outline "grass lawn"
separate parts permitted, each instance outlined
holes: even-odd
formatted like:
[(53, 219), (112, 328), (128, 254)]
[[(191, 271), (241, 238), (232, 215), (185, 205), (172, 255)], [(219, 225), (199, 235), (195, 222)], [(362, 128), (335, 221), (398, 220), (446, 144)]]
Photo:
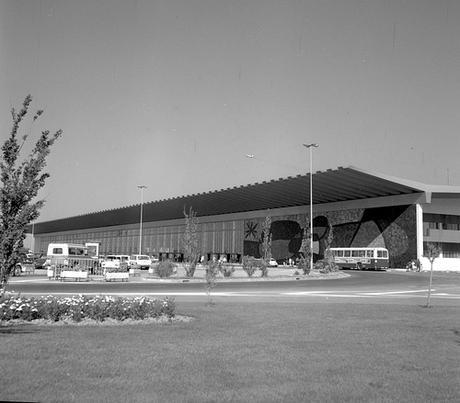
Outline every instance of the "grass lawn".
[(31, 325), (0, 328), (0, 400), (117, 402), (214, 401), (268, 402), (331, 401), (405, 401), (416, 402), (439, 401), (460, 401), (460, 318), (458, 306), (435, 306), (429, 310), (417, 305), (355, 303), (315, 303), (311, 300), (299, 303), (231, 302), (217, 300), (217, 304), (210, 307), (201, 302), (186, 304), (178, 303), (178, 313), (196, 317), (193, 322), (168, 325), (82, 326), (42, 327)]

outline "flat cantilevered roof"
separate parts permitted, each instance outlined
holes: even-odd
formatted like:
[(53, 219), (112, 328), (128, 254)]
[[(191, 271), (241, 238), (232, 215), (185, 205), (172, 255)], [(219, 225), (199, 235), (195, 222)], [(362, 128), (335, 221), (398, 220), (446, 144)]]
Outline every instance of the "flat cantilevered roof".
[[(216, 215), (299, 206), (310, 205), (310, 174), (306, 173), (292, 177), (283, 178), (264, 182), (155, 201), (143, 203), (143, 221), (147, 222), (179, 219), (184, 218), (183, 211), (191, 206), (196, 213), (198, 217)], [(313, 173), (313, 204), (318, 205), (337, 202), (430, 192), (430, 186), (420, 183), (369, 172), (353, 167), (340, 167), (332, 170), (320, 171)], [(139, 223), (139, 214), (140, 204), (120, 208), (102, 211), (34, 224), (34, 230), (35, 234), (47, 233)], [(455, 192), (460, 192), (460, 188), (455, 188)], [(454, 187), (449, 187), (451, 192)]]

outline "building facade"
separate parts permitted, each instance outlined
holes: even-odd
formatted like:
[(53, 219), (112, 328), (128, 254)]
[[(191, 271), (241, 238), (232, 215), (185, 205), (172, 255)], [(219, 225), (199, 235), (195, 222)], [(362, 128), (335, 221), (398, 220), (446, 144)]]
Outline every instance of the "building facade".
[[(143, 205), (142, 248), (139, 252), (140, 228), (139, 217), (140, 205), (34, 224), (34, 251), (45, 251), (50, 242), (99, 242), (101, 254), (125, 254), (142, 253), (180, 261), (184, 257), (181, 242), (185, 227), (184, 210), (192, 207), (197, 214), (200, 251), (205, 258), (224, 255), (228, 261), (241, 261), (242, 256), (249, 255), (259, 257), (261, 253), (262, 223), (267, 216), (271, 216), (272, 256), (281, 263), (298, 257), (305, 229), (309, 222), (309, 174), (206, 193), (147, 203)], [(314, 261), (324, 256), (328, 235), (332, 231), (332, 247), (385, 247), (389, 250), (391, 267), (404, 267), (410, 260), (419, 258), (426, 269), (428, 263), (423, 257), (427, 242), (438, 242), (442, 249), (442, 255), (435, 263), (437, 270), (460, 270), (460, 188), (431, 186), (348, 167), (314, 173), (313, 178), (313, 203)]]

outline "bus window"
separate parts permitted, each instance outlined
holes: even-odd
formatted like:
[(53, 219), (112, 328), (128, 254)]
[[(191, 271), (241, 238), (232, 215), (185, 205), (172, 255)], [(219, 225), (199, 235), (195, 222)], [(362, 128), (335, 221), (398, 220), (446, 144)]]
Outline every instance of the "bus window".
[(359, 257), (359, 252), (361, 251), (357, 250), (353, 250), (352, 253), (352, 257)]
[(368, 250), (366, 251), (366, 255), (368, 258), (372, 258), (373, 256), (373, 252), (372, 250)]
[(364, 250), (360, 250), (359, 253), (359, 257), (365, 257), (366, 255), (366, 251)]
[(346, 257), (350, 257), (351, 255), (351, 251), (349, 250), (345, 250), (344, 253), (345, 258)]
[(336, 252), (336, 256), (341, 257), (343, 257), (344, 253), (344, 251), (342, 250), (336, 250), (338, 251), (334, 251)]
[(377, 257), (382, 258), (387, 258), (388, 256), (387, 251), (383, 250), (378, 250), (377, 253)]

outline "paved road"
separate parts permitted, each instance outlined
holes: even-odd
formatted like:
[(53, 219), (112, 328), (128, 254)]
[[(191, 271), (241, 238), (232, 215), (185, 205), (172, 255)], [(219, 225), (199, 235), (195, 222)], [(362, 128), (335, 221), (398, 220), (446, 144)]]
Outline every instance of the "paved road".
[[(429, 273), (410, 273), (393, 271), (385, 272), (363, 272), (349, 271), (350, 277), (345, 279), (284, 281), (250, 281), (218, 282), (212, 293), (214, 298), (229, 300), (241, 299), (258, 301), (263, 300), (297, 301), (314, 300), (340, 301), (344, 299), (367, 300), (372, 301), (376, 300), (397, 301), (402, 299), (421, 300), (426, 298)], [(43, 277), (22, 277), (12, 279), (8, 288), (24, 295), (49, 295), (101, 294), (133, 296), (137, 295), (154, 296), (173, 296), (178, 300), (198, 300), (206, 298), (205, 285), (201, 282), (193, 282), (183, 283), (151, 280), (143, 278), (125, 283), (83, 282), (64, 282), (50, 281)], [(460, 304), (460, 274), (450, 273), (435, 273), (433, 279), (433, 290), (432, 299), (451, 304)]]

